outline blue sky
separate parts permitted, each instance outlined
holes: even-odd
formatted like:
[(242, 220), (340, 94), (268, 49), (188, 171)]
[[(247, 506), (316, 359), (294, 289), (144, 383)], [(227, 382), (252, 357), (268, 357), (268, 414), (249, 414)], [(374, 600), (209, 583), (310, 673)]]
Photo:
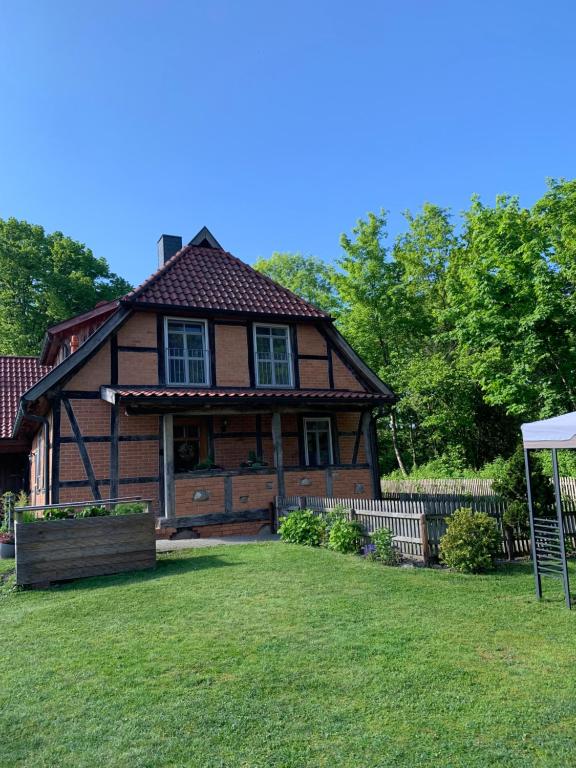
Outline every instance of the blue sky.
[(155, 267), (157, 237), (163, 232), (191, 237), (205, 223), (225, 247), (248, 262), (281, 249), (317, 254), (329, 261), (339, 255), (338, 236), (369, 210), (389, 209), (392, 235), (402, 226), (401, 212), (429, 201), (461, 211), (474, 191), (490, 202), (500, 192), (518, 194), (527, 206), (543, 194), (546, 177), (576, 177), (576, 6), (570, 2), (448, 2), (427, 0), (299, 2), (112, 0), (85, 2), (0, 0), (0, 216), (23, 218), (83, 241), (133, 283), (145, 278)]

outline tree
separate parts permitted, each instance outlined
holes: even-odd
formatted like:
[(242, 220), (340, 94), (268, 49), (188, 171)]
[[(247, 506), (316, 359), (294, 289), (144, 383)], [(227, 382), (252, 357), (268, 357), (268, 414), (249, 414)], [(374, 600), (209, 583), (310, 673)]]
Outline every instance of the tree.
[[(410, 296), (404, 278), (404, 267), (390, 255), (386, 245), (386, 214), (382, 210), (379, 214), (369, 213), (366, 220), (359, 220), (353, 230), (353, 237), (343, 234), (340, 241), (344, 254), (337, 263), (341, 270), (334, 275), (335, 284), (343, 303), (343, 308), (337, 324), (354, 347), (380, 377), (394, 388), (403, 363), (417, 346), (418, 340), (424, 331), (425, 319), (420, 296)], [(396, 407), (392, 407), (390, 414), (390, 426), (394, 453), (400, 470), (406, 475), (406, 468), (400, 444)]]
[(110, 271), (105, 259), (95, 257), (86, 246), (58, 232), (47, 234), (41, 226), (10, 218), (6, 220), (0, 219), (0, 354), (38, 355), (46, 328), (65, 319), (94, 307), (99, 301), (117, 298), (130, 290), (130, 284)]
[(339, 298), (335, 289), (333, 280), (334, 269), (316, 256), (305, 256), (299, 253), (275, 252), (267, 259), (258, 259), (254, 265), (256, 269), (311, 303), (315, 306), (331, 315), (337, 315), (340, 308)]
[(530, 210), (521, 208), (516, 198), (500, 196), (493, 208), (483, 206), (477, 198), (465, 216), (464, 243), (449, 268), (448, 301), (455, 328), (454, 335), (460, 357), (470, 369), (473, 377), (478, 383), (488, 404), (503, 407), (507, 413), (521, 419), (543, 417), (567, 410), (576, 410), (576, 394), (571, 373), (576, 365), (576, 306), (573, 300), (573, 287), (564, 270), (550, 260), (550, 240), (542, 224)]

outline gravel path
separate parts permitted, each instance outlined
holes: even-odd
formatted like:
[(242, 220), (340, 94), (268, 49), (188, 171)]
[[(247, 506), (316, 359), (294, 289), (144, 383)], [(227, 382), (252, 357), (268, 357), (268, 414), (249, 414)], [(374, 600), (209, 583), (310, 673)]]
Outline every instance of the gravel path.
[(265, 535), (251, 536), (240, 535), (223, 537), (189, 539), (167, 540), (156, 540), (156, 552), (166, 552), (185, 549), (209, 547), (224, 545), (232, 545), (250, 543), (256, 543), (272, 541), (279, 541), (278, 535), (266, 534)]

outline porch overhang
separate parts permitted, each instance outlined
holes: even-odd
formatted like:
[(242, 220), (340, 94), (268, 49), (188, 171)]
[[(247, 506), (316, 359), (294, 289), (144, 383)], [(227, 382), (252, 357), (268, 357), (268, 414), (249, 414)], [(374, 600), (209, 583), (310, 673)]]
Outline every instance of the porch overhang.
[(197, 410), (214, 412), (221, 409), (262, 410), (279, 410), (309, 408), (323, 408), (352, 410), (372, 408), (394, 402), (393, 397), (378, 393), (350, 390), (285, 390), (230, 388), (214, 389), (210, 388), (153, 387), (107, 386), (100, 387), (101, 398), (114, 405), (120, 404), (125, 406), (129, 412), (154, 412), (158, 413)]

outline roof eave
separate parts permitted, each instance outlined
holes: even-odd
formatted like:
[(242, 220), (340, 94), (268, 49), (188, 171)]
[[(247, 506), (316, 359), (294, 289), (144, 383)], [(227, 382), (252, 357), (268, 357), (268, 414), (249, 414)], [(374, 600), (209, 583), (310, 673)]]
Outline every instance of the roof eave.
[(154, 302), (140, 301), (136, 299), (123, 298), (120, 302), (122, 306), (128, 306), (134, 309), (142, 309), (147, 311), (170, 312), (177, 314), (193, 314), (211, 316), (242, 316), (254, 318), (263, 318), (268, 320), (276, 318), (276, 322), (287, 322), (291, 321), (308, 322), (331, 321), (330, 317), (326, 315), (306, 315), (273, 313), (251, 312), (244, 310), (212, 308), (192, 306), (185, 306), (178, 304), (166, 304)]

